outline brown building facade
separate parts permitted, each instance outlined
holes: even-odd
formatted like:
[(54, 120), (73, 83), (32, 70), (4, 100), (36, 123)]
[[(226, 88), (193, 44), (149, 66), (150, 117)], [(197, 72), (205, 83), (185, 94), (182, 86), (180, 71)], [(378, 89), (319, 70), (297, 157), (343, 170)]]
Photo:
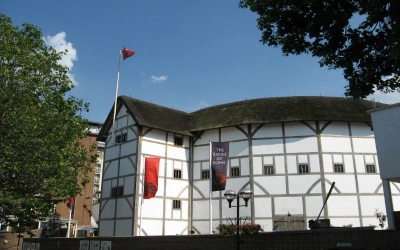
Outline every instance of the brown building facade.
[[(82, 189), (82, 194), (75, 197), (75, 202), (72, 209), (71, 220), (70, 237), (75, 237), (90, 236), (90, 232), (96, 231), (96, 225), (93, 225), (92, 220), (92, 205), (97, 203), (98, 198), (96, 197), (96, 193), (101, 186), (101, 176), (100, 176), (102, 165), (102, 149), (101, 142), (97, 143), (96, 139), (98, 134), (98, 130), (101, 126), (101, 123), (89, 122), (91, 133), (85, 138), (81, 140), (82, 144), (88, 149), (94, 144), (98, 144), (98, 149), (97, 154), (99, 155), (99, 159), (97, 163), (92, 165), (92, 171), (88, 175), (91, 181)], [(67, 228), (67, 224), (69, 219), (69, 208), (67, 203), (61, 203), (56, 205), (56, 212), (60, 215), (62, 223), (65, 224), (64, 228)], [(90, 228), (95, 228), (91, 231), (78, 230), (85, 227)]]

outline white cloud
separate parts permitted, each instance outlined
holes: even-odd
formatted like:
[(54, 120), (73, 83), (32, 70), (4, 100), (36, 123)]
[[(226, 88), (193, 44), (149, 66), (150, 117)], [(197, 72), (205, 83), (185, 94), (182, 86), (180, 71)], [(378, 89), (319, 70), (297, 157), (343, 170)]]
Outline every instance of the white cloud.
[(69, 78), (75, 87), (76, 85), (77, 87), (78, 83), (75, 78), (75, 75), (68, 72), (67, 73), (67, 74)]
[(374, 100), (377, 102), (388, 104), (400, 103), (400, 94), (399, 92), (387, 93), (386, 94), (379, 91), (376, 91), (374, 94), (370, 95), (365, 99), (370, 100)]
[(162, 76), (158, 77), (154, 76), (151, 76), (151, 79), (153, 83), (160, 83), (166, 81), (168, 77), (166, 76)]
[[(74, 65), (74, 61), (78, 61), (77, 52), (75, 48), (74, 48), (72, 43), (66, 41), (66, 34), (65, 32), (61, 32), (53, 36), (48, 36), (43, 38), (43, 39), (48, 46), (52, 46), (58, 52), (64, 51), (67, 50), (66, 54), (62, 56), (63, 57), (59, 60), (59, 64), (63, 65), (69, 68), (70, 72), (71, 70)], [(78, 84), (74, 77), (74, 75), (69, 72), (67, 73), (74, 85)]]

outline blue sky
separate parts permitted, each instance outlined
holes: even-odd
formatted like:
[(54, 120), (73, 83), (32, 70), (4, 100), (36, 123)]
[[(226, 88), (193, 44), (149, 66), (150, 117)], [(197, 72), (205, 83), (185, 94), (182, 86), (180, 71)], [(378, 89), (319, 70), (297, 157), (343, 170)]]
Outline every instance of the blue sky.
[[(117, 95), (124, 95), (187, 112), (192, 112), (202, 108), (219, 104), (264, 97), (297, 96), (344, 96), (346, 82), (342, 75), (342, 71), (334, 71), (319, 67), (318, 59), (307, 55), (284, 57), (279, 48), (269, 47), (259, 42), (262, 33), (256, 27), (257, 15), (246, 9), (240, 9), (236, 0), (122, 0), (112, 1), (100, 0), (72, 1), (36, 0), (0, 0), (0, 12), (10, 17), (15, 25), (20, 25), (25, 22), (38, 26), (42, 31), (43, 37), (48, 44), (58, 49), (68, 49), (69, 53), (61, 62), (70, 68), (69, 74), (77, 86), (69, 94), (90, 103), (90, 112), (82, 115), (91, 121), (104, 122), (114, 102), (118, 68), (119, 50), (125, 47), (136, 51), (135, 55), (121, 62), (119, 90)], [(379, 93), (368, 98), (389, 104), (400, 102), (400, 93), (386, 95)]]

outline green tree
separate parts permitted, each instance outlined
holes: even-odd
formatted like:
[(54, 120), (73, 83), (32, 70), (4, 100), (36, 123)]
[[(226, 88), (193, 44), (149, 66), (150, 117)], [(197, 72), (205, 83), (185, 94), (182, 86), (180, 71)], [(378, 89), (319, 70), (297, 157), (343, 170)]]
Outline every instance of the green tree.
[(240, 0), (239, 7), (248, 8), (259, 15), (257, 20), (259, 28), (262, 32), (261, 42), (270, 46), (280, 47), (284, 55), (308, 53), (315, 57), (320, 58), (320, 66), (326, 66), (330, 69), (343, 69), (344, 77), (348, 82), (345, 95), (356, 99), (364, 98), (376, 90), (387, 92), (398, 91), (400, 86), (400, 62), (399, 58), (400, 52), (400, 1), (394, 0), (311, 0)]
[(65, 52), (58, 53), (51, 47), (45, 46), (40, 29), (30, 24), (23, 24), (21, 28), (13, 26), (11, 19), (0, 13), (0, 169), (0, 219), (12, 226), (14, 231), (19, 233), (30, 229), (39, 217), (47, 216), (52, 212), (55, 203), (67, 200), (71, 197), (79, 194), (82, 188), (89, 180), (87, 174), (96, 158), (91, 150), (85, 149), (79, 140), (88, 134), (88, 123), (82, 116), (82, 112), (88, 112), (88, 104), (79, 99), (64, 96), (74, 86), (66, 74), (68, 69), (57, 62)]

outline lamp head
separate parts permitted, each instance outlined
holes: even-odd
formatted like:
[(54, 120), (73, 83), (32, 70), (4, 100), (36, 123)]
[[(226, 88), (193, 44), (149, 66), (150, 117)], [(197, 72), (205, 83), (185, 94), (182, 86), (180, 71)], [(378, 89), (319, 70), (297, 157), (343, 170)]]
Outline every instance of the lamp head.
[(241, 197), (243, 198), (245, 202), (245, 206), (247, 207), (248, 201), (251, 197), (253, 193), (254, 192), (250, 189), (247, 188), (240, 191), (240, 193)]
[(224, 194), (225, 197), (229, 203), (229, 208), (231, 208), (231, 203), (234, 199), (236, 195), (236, 193), (232, 190), (227, 190)]

